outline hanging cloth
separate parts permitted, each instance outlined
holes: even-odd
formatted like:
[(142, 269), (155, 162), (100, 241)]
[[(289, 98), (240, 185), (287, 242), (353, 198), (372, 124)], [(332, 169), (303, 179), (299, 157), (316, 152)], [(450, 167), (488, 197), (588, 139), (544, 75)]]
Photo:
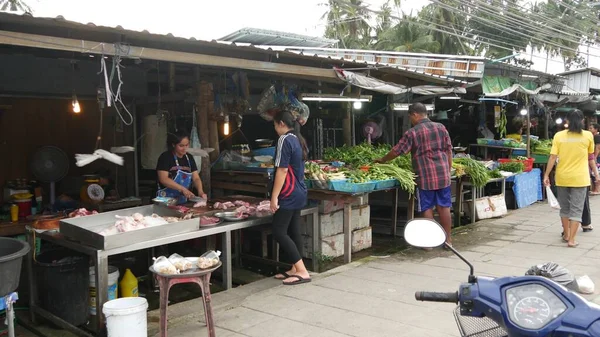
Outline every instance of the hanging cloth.
[[(197, 113), (195, 107), (193, 110), (193, 124), (191, 129), (190, 142), (190, 149), (201, 149), (201, 144), (199, 138), (197, 123), (196, 117)], [(201, 166), (202, 157), (197, 155), (194, 155), (193, 157), (195, 161), (198, 168), (199, 173), (200, 172)]]

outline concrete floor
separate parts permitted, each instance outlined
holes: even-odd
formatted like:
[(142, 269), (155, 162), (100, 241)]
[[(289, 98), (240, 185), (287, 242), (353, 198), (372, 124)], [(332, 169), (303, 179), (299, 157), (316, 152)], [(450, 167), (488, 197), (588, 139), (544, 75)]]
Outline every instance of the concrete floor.
[[(450, 252), (439, 249), (429, 252), (412, 248), (388, 257), (371, 257), (313, 276), (313, 283), (297, 286), (282, 286), (280, 281), (267, 279), (213, 295), (213, 306), (218, 337), (247, 336), (265, 337), (288, 335), (296, 337), (309, 336), (333, 337), (340, 336), (459, 336), (452, 314), (453, 304), (424, 303), (413, 300), (416, 290), (455, 291), (460, 283), (467, 280), (468, 267)], [(577, 276), (588, 274), (596, 284), (600, 285), (600, 228), (590, 233), (579, 233), (579, 248), (567, 248), (560, 238), (561, 227), (557, 212), (543, 202), (511, 213), (504, 218), (485, 221), (466, 227), (454, 235), (454, 246), (474, 264), (476, 275), (497, 276), (522, 275), (533, 265), (553, 261), (566, 267)], [(169, 336), (203, 336), (207, 334), (201, 300), (194, 300), (169, 306)], [(148, 312), (148, 336), (156, 336), (158, 331), (158, 311)], [(600, 219), (600, 197), (591, 197), (591, 206), (593, 219)], [(585, 298), (600, 304), (599, 291)], [(55, 336), (69, 336), (55, 331), (47, 334)]]

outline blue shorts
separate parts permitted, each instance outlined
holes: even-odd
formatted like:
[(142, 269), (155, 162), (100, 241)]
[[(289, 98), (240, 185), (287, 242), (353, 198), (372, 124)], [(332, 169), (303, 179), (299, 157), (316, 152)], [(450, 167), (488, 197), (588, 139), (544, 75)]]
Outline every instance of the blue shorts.
[(433, 209), (435, 206), (448, 207), (452, 207), (452, 197), (451, 188), (449, 185), (448, 187), (436, 190), (425, 190), (417, 189), (416, 197), (417, 205), (417, 211), (422, 212)]

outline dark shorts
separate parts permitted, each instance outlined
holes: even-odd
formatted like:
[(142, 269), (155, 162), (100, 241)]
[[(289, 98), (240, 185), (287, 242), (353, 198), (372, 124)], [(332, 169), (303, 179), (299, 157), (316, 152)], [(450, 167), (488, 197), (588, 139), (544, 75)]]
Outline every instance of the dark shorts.
[(451, 187), (449, 186), (443, 189), (433, 190), (425, 190), (417, 189), (416, 195), (417, 209), (418, 212), (423, 212), (432, 209), (437, 206), (446, 207), (452, 207), (452, 202)]

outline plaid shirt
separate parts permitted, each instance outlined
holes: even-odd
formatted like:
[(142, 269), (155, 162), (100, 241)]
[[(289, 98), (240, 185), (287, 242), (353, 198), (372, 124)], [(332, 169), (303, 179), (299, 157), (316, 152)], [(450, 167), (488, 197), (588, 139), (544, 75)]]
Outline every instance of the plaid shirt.
[(420, 190), (436, 190), (448, 187), (451, 183), (449, 161), (448, 157), (452, 148), (450, 137), (444, 125), (430, 121), (429, 119), (422, 119), (412, 128), (408, 130), (392, 150), (398, 155), (411, 153), (413, 169), (417, 175), (417, 185)]

